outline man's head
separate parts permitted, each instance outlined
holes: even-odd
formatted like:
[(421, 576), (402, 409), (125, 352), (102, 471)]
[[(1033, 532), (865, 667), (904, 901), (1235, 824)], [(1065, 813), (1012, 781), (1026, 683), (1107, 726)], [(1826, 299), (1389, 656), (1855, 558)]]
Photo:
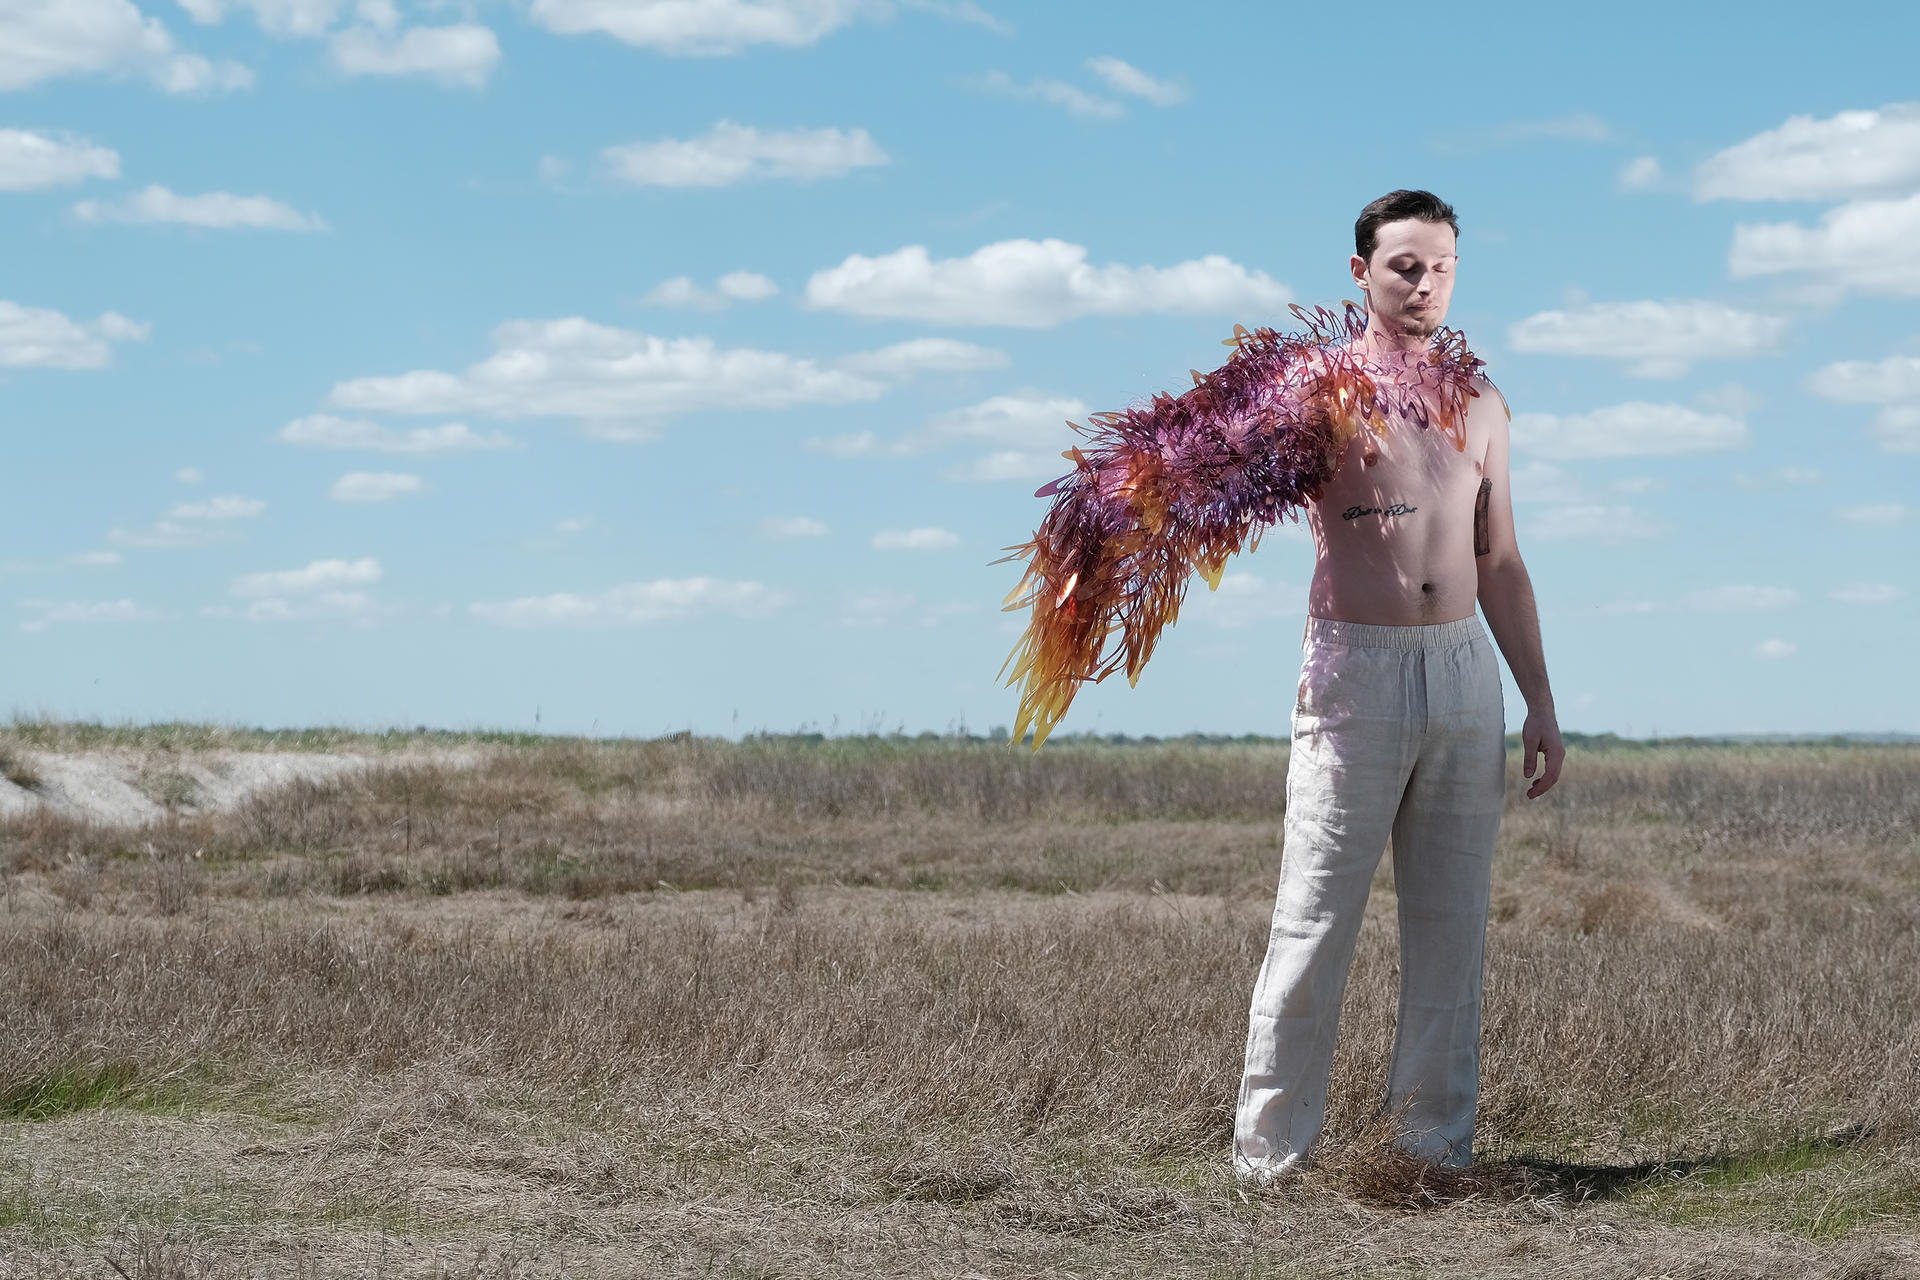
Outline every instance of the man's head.
[(1355, 253), (1350, 262), (1353, 278), (1366, 297), (1371, 323), (1398, 336), (1428, 337), (1444, 322), (1453, 285), (1458, 226), (1454, 208), (1425, 190), (1396, 190), (1366, 205), (1355, 224)]

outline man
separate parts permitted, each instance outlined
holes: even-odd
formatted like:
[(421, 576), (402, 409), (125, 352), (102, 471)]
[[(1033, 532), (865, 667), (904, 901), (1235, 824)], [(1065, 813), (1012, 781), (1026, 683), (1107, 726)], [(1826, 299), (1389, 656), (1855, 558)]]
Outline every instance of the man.
[[(1467, 418), (1464, 452), (1440, 431), (1399, 423), (1357, 433), (1334, 476), (1308, 507), (1316, 552), (1289, 764), (1282, 868), (1268, 949), (1254, 991), (1231, 1160), (1240, 1179), (1262, 1183), (1299, 1167), (1322, 1128), (1337, 1019), (1372, 874), (1391, 836), (1401, 944), (1400, 998), (1386, 1103), (1401, 1125), (1397, 1145), (1423, 1158), (1455, 1166), (1470, 1162), (1477, 1093), (1482, 965), (1492, 855), (1504, 801), (1504, 712), (1496, 659), (1474, 613), (1477, 599), (1528, 707), (1521, 740), (1530, 798), (1556, 783), (1564, 754), (1542, 653), (1530, 581), (1516, 544), (1508, 486), (1508, 422), (1503, 398), (1481, 378)], [(1354, 347), (1375, 379), (1406, 379), (1446, 316), (1457, 262), (1455, 212), (1430, 192), (1400, 190), (1369, 203), (1356, 222), (1352, 276), (1366, 299), (1367, 325)]]

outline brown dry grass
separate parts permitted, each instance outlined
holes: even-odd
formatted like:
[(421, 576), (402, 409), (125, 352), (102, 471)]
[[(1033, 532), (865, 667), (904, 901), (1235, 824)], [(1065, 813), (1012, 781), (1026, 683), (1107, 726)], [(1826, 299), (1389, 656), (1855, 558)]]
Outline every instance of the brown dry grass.
[(1223, 1164), (1246, 1011), (1277, 868), (1284, 748), (1052, 744), (1037, 757), (971, 742), (677, 742), (492, 746), (474, 770), (385, 766), (327, 785), (297, 783), (232, 812), (119, 832), (40, 814), (0, 822), (0, 1275), (130, 1275), (1220, 1275), (1906, 1276), (1920, 1273), (1920, 750), (1858, 747), (1582, 752), (1547, 801), (1515, 800), (1502, 834), (1490, 935), (1479, 1163), (1452, 1173), (1395, 1157), (1376, 1112), (1390, 1037), (1396, 967), (1391, 886), (1384, 861), (1354, 967), (1320, 1172), (1276, 1193), (1236, 1191)]

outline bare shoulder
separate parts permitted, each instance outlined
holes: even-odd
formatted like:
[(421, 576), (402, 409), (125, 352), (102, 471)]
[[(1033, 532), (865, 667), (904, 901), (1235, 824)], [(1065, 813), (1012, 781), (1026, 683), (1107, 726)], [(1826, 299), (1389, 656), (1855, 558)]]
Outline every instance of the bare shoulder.
[(1471, 377), (1470, 386), (1482, 400), (1499, 406), (1505, 418), (1510, 422), (1512, 417), (1512, 412), (1503, 394), (1493, 382), (1482, 373), (1476, 373)]

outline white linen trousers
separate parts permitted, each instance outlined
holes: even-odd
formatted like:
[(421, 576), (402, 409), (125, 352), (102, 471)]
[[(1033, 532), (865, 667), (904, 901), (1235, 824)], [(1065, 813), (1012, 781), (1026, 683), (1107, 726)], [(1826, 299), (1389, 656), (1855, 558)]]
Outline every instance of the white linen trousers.
[(1343, 995), (1372, 875), (1391, 835), (1401, 954), (1399, 1003), (1387, 1092), (1388, 1111), (1401, 1113), (1397, 1146), (1449, 1166), (1470, 1163), (1477, 1098), (1484, 943), (1493, 850), (1504, 803), (1504, 711), (1497, 659), (1477, 616), (1435, 625), (1383, 627), (1309, 617), (1292, 731), (1281, 871), (1268, 946), (1252, 997), (1244, 1072), (1237, 1103), (1232, 1161), (1237, 1176), (1254, 1181), (1285, 1172), (1304, 1159), (1324, 1124), (1327, 1086)]

